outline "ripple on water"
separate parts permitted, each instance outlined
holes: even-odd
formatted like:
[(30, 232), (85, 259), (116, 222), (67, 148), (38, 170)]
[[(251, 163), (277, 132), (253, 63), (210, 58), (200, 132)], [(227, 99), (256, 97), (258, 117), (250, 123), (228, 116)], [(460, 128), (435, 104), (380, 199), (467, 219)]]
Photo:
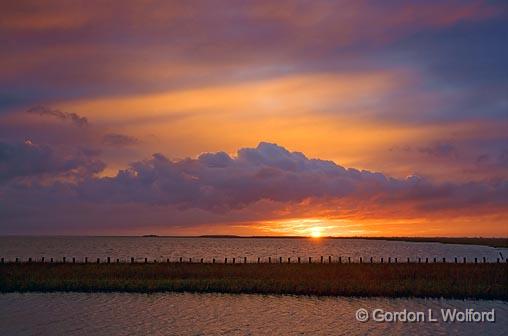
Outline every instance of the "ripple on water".
[[(341, 298), (326, 297), (210, 294), (170, 293), (144, 294), (114, 293), (12, 293), (0, 295), (0, 329), (3, 335), (173, 335), (364, 335), (398, 335), (445, 335), (449, 334), (472, 335), (506, 335), (508, 331), (508, 303), (499, 301), (439, 300), (433, 299)], [(386, 311), (399, 311), (405, 309), (412, 311), (426, 311), (430, 308), (437, 314), (441, 308), (448, 308), (485, 310), (496, 309), (497, 323), (387, 323), (371, 322), (363, 323), (355, 321), (355, 311), (360, 308), (372, 309), (380, 308)]]
[(25, 260), (30, 257), (38, 259), (43, 256), (48, 259), (52, 257), (60, 261), (63, 256), (69, 258), (76, 257), (78, 261), (87, 256), (90, 261), (101, 258), (111, 257), (113, 261), (117, 258), (125, 261), (133, 257), (140, 261), (145, 258), (163, 260), (170, 259), (174, 261), (183, 256), (187, 261), (190, 256), (196, 261), (203, 257), (208, 262), (215, 258), (222, 262), (224, 257), (235, 258), (240, 262), (245, 256), (251, 261), (256, 261), (259, 256), (265, 260), (269, 257), (276, 258), (281, 256), (285, 259), (290, 256), (294, 262), (297, 257), (313, 257), (315, 261), (321, 256), (332, 256), (336, 261), (339, 256), (346, 258), (351, 257), (356, 261), (360, 256), (367, 260), (372, 256), (377, 260), (382, 257), (397, 257), (401, 261), (405, 261), (408, 257), (415, 261), (419, 258), (446, 258), (450, 262), (456, 257), (466, 257), (471, 261), (476, 258), (481, 261), (484, 256), (491, 261), (508, 256), (508, 249), (498, 249), (485, 246), (432, 243), (354, 239), (267, 239), (171, 238), (125, 237), (0, 237), (0, 256), (12, 261), (17, 257)]

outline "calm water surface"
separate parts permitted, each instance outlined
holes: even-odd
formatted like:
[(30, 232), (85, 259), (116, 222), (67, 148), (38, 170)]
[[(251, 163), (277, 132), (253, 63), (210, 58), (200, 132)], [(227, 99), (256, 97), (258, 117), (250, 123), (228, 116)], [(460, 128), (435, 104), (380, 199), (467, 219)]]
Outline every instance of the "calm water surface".
[(377, 260), (390, 257), (405, 261), (408, 257), (412, 260), (419, 258), (446, 258), (450, 262), (455, 257), (461, 258), (465, 257), (472, 262), (476, 256), (480, 262), (484, 256), (490, 261), (495, 261), (499, 257), (503, 262), (508, 255), (508, 249), (498, 249), (486, 246), (404, 242), (396, 241), (383, 241), (356, 239), (255, 239), (243, 238), (239, 239), (199, 238), (94, 237), (0, 237), (0, 256), (8, 260), (34, 258), (68, 258), (76, 257), (78, 261), (86, 257), (94, 259), (110, 257), (114, 259), (129, 260), (133, 257), (141, 261), (145, 258), (163, 260), (177, 260), (181, 257), (198, 259), (203, 258), (208, 261), (215, 257), (218, 261), (226, 257), (241, 260), (245, 257), (250, 261), (257, 261), (258, 256), (262, 259), (284, 257), (310, 257), (332, 256), (335, 260), (339, 257), (357, 259), (362, 256), (366, 260), (372, 256)]
[[(508, 335), (508, 303), (497, 301), (478, 301), (410, 299), (322, 298), (299, 296), (281, 296), (172, 293), (144, 294), (110, 293), (32, 293), (26, 294), (13, 293), (0, 295), (0, 334), (5, 335)], [(467, 323), (423, 322), (414, 323), (369, 321), (364, 323), (356, 321), (355, 313), (360, 307), (368, 310), (379, 309), (386, 311), (426, 311), (430, 308), (437, 317), (441, 309), (454, 308), (462, 311), (469, 308), (479, 311), (495, 310), (497, 322), (471, 322)]]

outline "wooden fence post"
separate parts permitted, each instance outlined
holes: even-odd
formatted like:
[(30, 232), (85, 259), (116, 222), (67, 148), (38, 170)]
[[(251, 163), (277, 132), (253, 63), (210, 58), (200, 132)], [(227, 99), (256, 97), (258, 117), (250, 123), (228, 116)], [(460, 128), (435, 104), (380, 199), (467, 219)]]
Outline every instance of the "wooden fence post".
[(339, 263), (342, 263), (342, 257), (339, 257)]
[(75, 257), (72, 258), (72, 263), (75, 264)]
[(361, 263), (363, 263), (362, 258), (361, 256), (359, 259), (360, 264)]
[(309, 257), (309, 264), (312, 263), (312, 257)]
[(134, 257), (131, 257), (131, 264), (135, 263), (134, 262)]
[(244, 262), (246, 265), (247, 261), (247, 257), (244, 257)]
[(257, 258), (257, 262), (259, 265), (260, 261), (260, 257)]
[(269, 263), (271, 263), (271, 257), (269, 257), (268, 260)]
[(110, 261), (110, 257), (107, 257), (107, 262), (109, 265)]
[(486, 263), (486, 257), (483, 257), (483, 263)]
[(328, 258), (328, 262), (331, 263), (332, 263), (332, 258), (330, 255)]
[(96, 261), (98, 265), (100, 262), (100, 258), (96, 258), (98, 259)]
[(224, 263), (227, 264), (227, 258), (228, 260), (227, 256), (224, 260)]
[(66, 257), (63, 257), (62, 260), (63, 263), (66, 263)]
[(381, 257), (381, 263), (383, 263), (383, 259), (385, 258)]
[(320, 257), (320, 262), (323, 263), (323, 256)]
[(370, 257), (370, 263), (373, 263), (373, 257)]
[(299, 256), (298, 258), (298, 263), (302, 262), (301, 261), (301, 258)]
[(145, 256), (144, 262), (145, 260), (145, 264), (148, 263), (148, 260)]
[(85, 265), (88, 261), (88, 257), (85, 257), (84, 259)]

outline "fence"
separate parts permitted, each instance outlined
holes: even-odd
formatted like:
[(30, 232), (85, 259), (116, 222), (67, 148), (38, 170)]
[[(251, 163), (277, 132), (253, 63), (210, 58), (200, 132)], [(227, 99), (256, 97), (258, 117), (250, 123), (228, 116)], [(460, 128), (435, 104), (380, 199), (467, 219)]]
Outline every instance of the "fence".
[(115, 263), (129, 263), (133, 264), (144, 263), (202, 263), (213, 264), (217, 263), (230, 264), (245, 264), (249, 263), (268, 264), (320, 263), (337, 264), (347, 264), (354, 263), (358, 264), (367, 263), (386, 263), (390, 264), (397, 263), (415, 263), (419, 264), (440, 263), (508, 263), (508, 259), (502, 258), (490, 259), (486, 257), (477, 257), (473, 258), (459, 257), (452, 258), (454, 259), (421, 257), (412, 258), (408, 257), (404, 259), (396, 257), (381, 257), (364, 259), (363, 257), (354, 258), (350, 257), (342, 257), (322, 256), (316, 260), (311, 257), (298, 257), (294, 258), (290, 257), (285, 258), (281, 257), (276, 258), (268, 257), (260, 257), (249, 259), (247, 257), (239, 258), (201, 258), (188, 258), (180, 257), (176, 259), (167, 258), (163, 259), (136, 258), (124, 259), (107, 257), (90, 260), (86, 257), (78, 259), (75, 257), (69, 260), (65, 257), (57, 258), (49, 257), (51, 258), (42, 257), (38, 259), (29, 257), (25, 259), (16, 257), (14, 260), (1, 257), (0, 264), (9, 263), (65, 263), (80, 264), (95, 263), (99, 264), (104, 263), (108, 264)]

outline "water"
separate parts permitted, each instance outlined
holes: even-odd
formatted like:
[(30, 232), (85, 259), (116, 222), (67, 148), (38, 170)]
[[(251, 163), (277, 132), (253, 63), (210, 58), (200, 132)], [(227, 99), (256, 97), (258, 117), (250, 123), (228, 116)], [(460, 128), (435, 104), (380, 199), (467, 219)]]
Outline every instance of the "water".
[(0, 256), (8, 260), (46, 257), (46, 261), (51, 257), (61, 260), (62, 257), (82, 259), (87, 256), (90, 260), (109, 257), (113, 259), (130, 260), (131, 256), (139, 261), (145, 258), (163, 260), (169, 259), (173, 261), (183, 258), (203, 259), (210, 262), (213, 257), (219, 261), (234, 257), (241, 261), (246, 257), (253, 263), (259, 257), (265, 261), (271, 256), (275, 261), (277, 257), (290, 258), (295, 261), (297, 257), (311, 257), (315, 260), (321, 256), (331, 256), (336, 260), (341, 256), (345, 261), (350, 256), (354, 261), (361, 257), (368, 261), (371, 256), (378, 261), (382, 256), (386, 260), (391, 257), (405, 262), (409, 256), (412, 260), (429, 258), (431, 262), (435, 256), (440, 261), (443, 257), (450, 261), (457, 257), (461, 260), (465, 256), (470, 262), (477, 258), (480, 262), (484, 256), (489, 261), (495, 261), (499, 257), (503, 262), (508, 254), (508, 249), (498, 249), (486, 246), (425, 243), (355, 239), (273, 239), (195, 238), (133, 237), (0, 237)]
[[(508, 303), (499, 301), (472, 301), (450, 300), (362, 298), (323, 298), (300, 296), (281, 296), (172, 293), (144, 294), (112, 293), (32, 293), (26, 294), (13, 293), (0, 295), (0, 331), (2, 335), (283, 335), (473, 335), (506, 335), (508, 331)], [(462, 311), (469, 308), (479, 311), (495, 310), (496, 322), (445, 323), (441, 321), (433, 323), (427, 322), (358, 322), (354, 314), (360, 307), (368, 310), (379, 309), (386, 311), (427, 311), (431, 309), (437, 318), (441, 309), (454, 308)]]
[[(0, 293), (0, 335), (365, 335), (449, 335), (508, 335), (508, 302), (420, 299), (361, 298), (290, 296), (169, 293), (146, 294), (112, 293)], [(423, 258), (447, 258), (450, 262), (455, 257), (472, 259), (485, 257), (494, 262), (501, 254), (506, 257), (508, 250), (482, 246), (351, 239), (242, 239), (110, 237), (0, 237), (0, 255), (8, 260), (34, 258), (94, 258), (145, 259), (176, 260), (180, 257), (210, 260), (237, 257), (240, 261), (245, 257), (254, 262), (259, 256), (264, 260), (281, 256), (285, 258), (331, 256), (336, 260), (339, 256), (356, 260), (361, 256), (365, 258), (397, 257), (401, 260)], [(372, 313), (373, 308), (390, 312), (406, 310), (427, 313), (430, 308), (435, 316), (440, 316), (440, 309), (453, 308), (463, 311), (470, 308), (480, 311), (495, 310), (496, 322), (447, 323), (440, 321), (435, 323), (425, 322), (412, 323), (394, 322), (360, 322), (355, 319), (355, 312), (361, 307)]]

